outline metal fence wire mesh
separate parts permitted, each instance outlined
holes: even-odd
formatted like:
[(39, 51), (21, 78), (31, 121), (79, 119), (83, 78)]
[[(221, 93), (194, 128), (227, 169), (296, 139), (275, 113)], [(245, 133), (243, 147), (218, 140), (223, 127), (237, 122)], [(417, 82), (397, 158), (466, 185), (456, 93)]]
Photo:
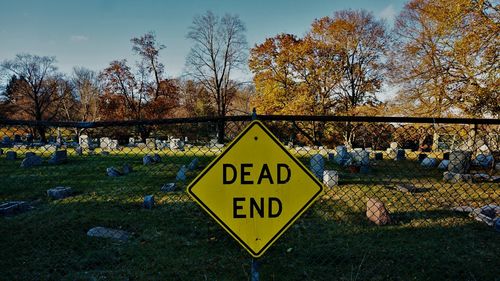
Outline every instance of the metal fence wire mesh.
[[(250, 280), (250, 256), (187, 195), (186, 186), (252, 121), (248, 115), (232, 117), (85, 123), (0, 120), (0, 280)], [(499, 256), (500, 200), (500, 120), (344, 117), (258, 116), (289, 151), (324, 182), (326, 193), (259, 259), (262, 280), (497, 280), (499, 276)], [(221, 125), (224, 129), (224, 143), (219, 143), (217, 134)]]

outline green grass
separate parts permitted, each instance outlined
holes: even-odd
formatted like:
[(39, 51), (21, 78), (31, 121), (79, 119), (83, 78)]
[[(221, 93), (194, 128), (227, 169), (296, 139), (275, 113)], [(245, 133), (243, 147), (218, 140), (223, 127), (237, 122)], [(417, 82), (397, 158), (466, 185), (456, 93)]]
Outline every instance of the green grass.
[[(7, 161), (0, 156), (0, 201), (13, 200), (26, 200), (31, 202), (35, 209), (15, 216), (0, 218), (0, 280), (249, 280), (250, 256), (183, 192), (163, 193), (159, 191), (163, 183), (174, 181), (179, 166), (188, 164), (195, 155), (200, 159), (201, 165), (205, 167), (216, 155), (208, 150), (187, 151), (183, 153), (160, 153), (164, 162), (151, 166), (142, 166), (142, 152), (132, 149), (105, 156), (96, 155), (72, 156), (67, 164), (56, 166), (45, 165), (28, 169), (19, 168), (20, 161)], [(343, 168), (331, 163), (326, 164), (328, 168), (339, 170), (341, 174), (340, 185), (329, 191), (270, 248), (260, 260), (262, 280), (499, 280), (500, 234), (473, 220), (466, 215), (449, 211), (449, 207), (463, 205), (480, 206), (491, 203), (499, 204), (500, 192), (498, 184), (446, 184), (441, 181), (442, 172), (420, 168), (413, 160), (398, 162), (386, 160), (376, 163), (370, 175), (350, 174)], [(364, 214), (367, 196), (381, 198), (391, 213), (393, 222), (390, 226), (377, 227), (367, 221)], [(134, 233), (130, 241), (124, 243), (87, 237), (86, 232), (95, 225), (122, 229)], [(77, 194), (73, 197), (58, 201), (49, 200), (45, 194), (46, 190), (56, 186), (71, 186)], [(117, 178), (106, 177), (105, 169), (110, 166), (121, 167), (126, 162), (135, 168), (132, 174)], [(391, 188), (397, 183), (411, 182), (419, 189), (417, 193), (402, 193)], [(154, 194), (158, 206), (151, 211), (140, 208), (145, 194)], [(188, 174), (188, 182), (196, 176), (199, 170)], [(309, 160), (305, 155), (300, 158), (306, 165)]]

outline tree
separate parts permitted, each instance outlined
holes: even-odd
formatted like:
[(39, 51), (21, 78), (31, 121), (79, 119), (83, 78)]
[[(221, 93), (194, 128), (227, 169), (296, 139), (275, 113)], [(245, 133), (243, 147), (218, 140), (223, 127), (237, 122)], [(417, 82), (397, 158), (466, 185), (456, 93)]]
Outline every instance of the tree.
[[(0, 65), (3, 69), (15, 76), (20, 80), (10, 97), (17, 111), (29, 118), (37, 121), (50, 120), (56, 117), (60, 109), (59, 104), (62, 99), (57, 90), (57, 82), (59, 75), (57, 70), (55, 57), (40, 56), (28, 54), (18, 54), (14, 59), (3, 61)], [(40, 125), (37, 129), (42, 141), (46, 141), (45, 132), (45, 128)]]
[(498, 24), (500, 17), (498, 6), (494, 6), (490, 1), (479, 1), (461, 0), (451, 3), (447, 1), (413, 0), (408, 3), (396, 20), (394, 32), (398, 40), (394, 42), (390, 63), (391, 81), (401, 88), (397, 100), (404, 110), (412, 109), (415, 115), (442, 117), (459, 112), (476, 117), (488, 115), (498, 116), (500, 112), (499, 93), (500, 78), (498, 70), (500, 66), (498, 58), (499, 50), (500, 28)]
[(99, 116), (99, 99), (101, 95), (101, 90), (100, 81), (97, 73), (91, 70), (81, 67), (74, 67), (72, 76), (71, 80), (76, 98), (78, 100), (80, 107), (79, 107), (77, 120), (83, 121), (90, 122), (98, 120)]
[[(247, 43), (245, 35), (246, 28), (239, 17), (227, 14), (222, 17), (217, 16), (210, 12), (206, 12), (205, 14), (194, 18), (187, 35), (194, 43), (186, 60), (187, 66), (193, 79), (201, 83), (211, 95), (216, 108), (217, 116), (222, 117), (226, 116), (228, 110), (228, 106), (232, 98), (236, 84), (231, 78), (232, 71), (242, 66), (246, 63), (246, 53)], [(218, 122), (218, 143), (224, 143), (224, 122)]]

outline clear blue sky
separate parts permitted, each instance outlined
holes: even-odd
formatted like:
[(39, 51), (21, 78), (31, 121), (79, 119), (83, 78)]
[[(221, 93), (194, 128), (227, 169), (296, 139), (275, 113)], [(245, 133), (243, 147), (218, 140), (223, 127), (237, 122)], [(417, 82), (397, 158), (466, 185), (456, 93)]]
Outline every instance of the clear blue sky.
[(389, 25), (395, 15), (399, 13), (406, 1), (394, 0), (361, 1), (357, 0), (344, 1), (336, 0), (317, 1), (313, 0), (291, 1), (254, 0), (242, 1), (229, 0), (165, 1), (84, 0), (80, 1), (72, 0), (23, 1), (11, 0), (0, 0), (0, 61), (12, 58), (18, 53), (26, 52), (39, 55), (56, 56), (59, 69), (65, 73), (70, 73), (73, 66), (82, 66), (95, 70), (101, 70), (113, 60), (126, 58), (130, 63), (135, 60), (131, 50), (130, 39), (150, 31), (155, 31), (158, 41), (168, 46), (161, 54), (161, 60), (166, 66), (167, 73), (171, 78), (183, 74), (184, 62), (191, 44), (185, 36), (194, 16), (210, 10), (217, 14), (231, 13), (239, 15), (247, 27), (247, 38), (250, 46), (263, 42), (265, 38), (284, 32), (302, 36), (308, 29), (314, 19), (330, 15), (336, 10), (347, 9), (365, 9), (373, 12), (376, 17), (386, 19)]

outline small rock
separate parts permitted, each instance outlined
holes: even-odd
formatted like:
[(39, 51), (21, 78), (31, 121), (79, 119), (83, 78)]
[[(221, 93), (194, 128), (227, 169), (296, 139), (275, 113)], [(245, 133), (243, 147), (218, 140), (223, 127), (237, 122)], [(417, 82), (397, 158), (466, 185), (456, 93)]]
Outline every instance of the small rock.
[(16, 160), (17, 158), (17, 153), (14, 151), (7, 151), (6, 154), (6, 160)]
[(91, 229), (87, 232), (87, 236), (93, 237), (108, 238), (109, 238), (120, 241), (126, 241), (131, 237), (130, 233), (122, 230), (114, 229), (103, 227), (95, 227)]
[(28, 157), (24, 159), (21, 163), (20, 167), (23, 168), (27, 168), (36, 166), (40, 166), (42, 163), (42, 158), (39, 156), (35, 156), (37, 155), (29, 157)]
[(110, 167), (106, 169), (106, 172), (108, 176), (113, 177), (117, 177), (122, 175), (122, 173), (115, 168), (114, 167)]
[(415, 191), (416, 189), (414, 185), (410, 184), (399, 184), (395, 186), (395, 189), (405, 193), (409, 192), (410, 193)]
[(460, 212), (464, 212), (469, 213), (474, 211), (474, 208), (473, 208), (469, 206), (457, 206), (459, 207), (454, 207), (450, 209), (453, 211)]
[(29, 209), (31, 207), (30, 206), (27, 202), (23, 201), (9, 201), (0, 204), (0, 215), (3, 216), (14, 215), (25, 211)]
[(175, 191), (176, 187), (176, 183), (167, 183), (163, 185), (160, 190), (166, 192), (170, 192)]
[(147, 209), (151, 209), (153, 208), (155, 203), (154, 198), (154, 196), (152, 195), (148, 195), (144, 197), (143, 207)]
[(132, 172), (133, 170), (133, 169), (129, 164), (125, 163), (123, 166), (123, 174), (126, 175)]
[(73, 192), (71, 187), (57, 187), (47, 190), (47, 196), (53, 199), (62, 199), (71, 196)]
[(371, 221), (378, 225), (384, 225), (390, 223), (390, 217), (388, 212), (384, 205), (380, 200), (373, 198), (369, 198), (367, 202), (367, 208), (366, 215), (370, 221)]

